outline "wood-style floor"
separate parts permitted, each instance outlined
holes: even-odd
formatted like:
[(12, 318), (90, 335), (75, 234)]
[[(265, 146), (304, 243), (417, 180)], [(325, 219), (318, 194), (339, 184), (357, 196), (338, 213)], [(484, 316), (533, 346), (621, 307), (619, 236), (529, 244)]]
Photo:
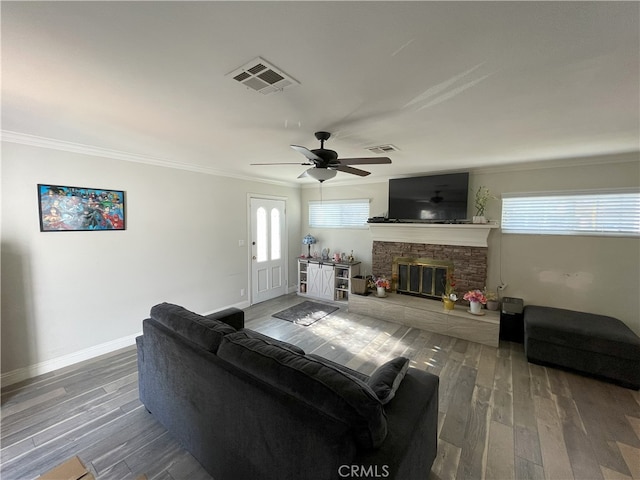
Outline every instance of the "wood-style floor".
[[(404, 355), (412, 359), (412, 366), (440, 376), (439, 431), (438, 455), (431, 472), (425, 472), (424, 479), (540, 479), (555, 480), (640, 479), (640, 393), (567, 372), (527, 363), (522, 345), (505, 342), (494, 348), (348, 313), (345, 307), (307, 328), (270, 317), (273, 313), (305, 300), (292, 294), (253, 306), (246, 310), (246, 326), (366, 373), (394, 356)], [(128, 348), (2, 389), (1, 479), (30, 480), (76, 454), (100, 480), (128, 480), (144, 472), (149, 479), (211, 479), (196, 461), (147, 413), (138, 400), (135, 347)]]

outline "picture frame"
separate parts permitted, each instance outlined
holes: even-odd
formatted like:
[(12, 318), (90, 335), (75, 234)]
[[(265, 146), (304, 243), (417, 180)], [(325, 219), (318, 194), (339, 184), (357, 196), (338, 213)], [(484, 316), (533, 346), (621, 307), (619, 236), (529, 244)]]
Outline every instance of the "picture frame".
[(66, 186), (46, 184), (37, 184), (38, 197), (40, 232), (89, 231), (125, 230), (126, 226), (125, 201), (125, 192), (120, 190)]

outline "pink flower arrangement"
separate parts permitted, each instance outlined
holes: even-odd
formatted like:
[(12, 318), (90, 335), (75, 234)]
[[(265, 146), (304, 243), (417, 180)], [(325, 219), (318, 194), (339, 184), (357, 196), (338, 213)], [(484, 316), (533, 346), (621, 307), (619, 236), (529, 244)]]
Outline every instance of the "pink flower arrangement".
[(390, 283), (389, 282), (386, 278), (382, 277), (379, 277), (375, 282), (376, 287), (381, 287), (387, 289), (390, 287)]
[(486, 305), (487, 299), (482, 291), (478, 289), (475, 290), (471, 290), (464, 294), (464, 300), (466, 300), (470, 302), (479, 302)]

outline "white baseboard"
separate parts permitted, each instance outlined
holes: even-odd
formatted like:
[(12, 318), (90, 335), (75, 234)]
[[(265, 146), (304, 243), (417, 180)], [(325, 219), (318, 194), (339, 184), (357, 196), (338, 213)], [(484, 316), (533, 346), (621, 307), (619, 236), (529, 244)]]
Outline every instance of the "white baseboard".
[(131, 345), (135, 344), (135, 339), (142, 332), (91, 347), (66, 355), (8, 372), (4, 373), (0, 376), (0, 382), (3, 387), (40, 375), (106, 354)]
[[(109, 353), (128, 346), (135, 344), (135, 338), (143, 333), (142, 332), (125, 337), (91, 347), (73, 353), (1, 374), (0, 377), (0, 383), (3, 387), (40, 375), (62, 368)], [(247, 300), (236, 304), (227, 306), (204, 314), (207, 315), (231, 307), (243, 309), (251, 306)]]
[(238, 303), (237, 303), (206, 312), (202, 313), (203, 316), (209, 315), (226, 309), (234, 307), (242, 310), (243, 309), (248, 308), (251, 304), (247, 301), (243, 301)]

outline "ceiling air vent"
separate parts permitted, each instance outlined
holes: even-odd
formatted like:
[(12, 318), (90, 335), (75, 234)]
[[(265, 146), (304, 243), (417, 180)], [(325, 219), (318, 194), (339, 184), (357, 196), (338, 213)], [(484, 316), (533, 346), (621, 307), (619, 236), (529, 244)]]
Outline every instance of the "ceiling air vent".
[(366, 148), (370, 151), (370, 152), (378, 154), (387, 154), (387, 153), (399, 151), (399, 149), (393, 145), (391, 144), (385, 144), (387, 145), (383, 145), (371, 147)]
[(228, 74), (227, 76), (251, 89), (266, 95), (281, 91), (288, 87), (299, 85), (297, 81), (258, 56), (257, 58)]

